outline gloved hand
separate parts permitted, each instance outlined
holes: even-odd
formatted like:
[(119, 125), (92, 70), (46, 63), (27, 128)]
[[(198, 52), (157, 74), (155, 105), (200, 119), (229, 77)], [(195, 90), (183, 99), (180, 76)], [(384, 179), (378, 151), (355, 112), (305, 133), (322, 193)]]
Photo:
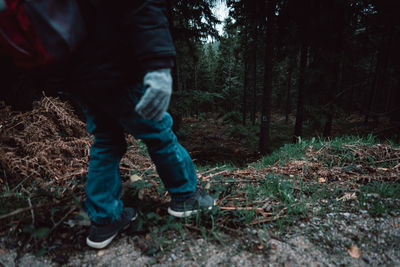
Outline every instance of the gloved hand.
[(146, 89), (144, 94), (135, 108), (136, 112), (146, 119), (151, 120), (159, 121), (167, 110), (172, 92), (172, 78), (170, 69), (158, 69), (160, 70), (150, 71), (144, 76), (143, 83)]

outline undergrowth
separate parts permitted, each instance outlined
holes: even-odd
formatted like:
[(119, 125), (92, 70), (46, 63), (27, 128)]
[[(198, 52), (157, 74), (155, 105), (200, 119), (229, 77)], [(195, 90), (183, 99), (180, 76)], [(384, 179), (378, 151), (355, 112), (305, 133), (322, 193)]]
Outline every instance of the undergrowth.
[[(130, 140), (127, 155), (120, 164), (124, 182), (123, 199), (126, 206), (131, 206), (138, 210), (140, 216), (131, 226), (128, 233), (142, 250), (149, 255), (159, 255), (173, 247), (177, 239), (205, 238), (228, 246), (232, 236), (240, 240), (246, 249), (268, 250), (268, 241), (260, 232), (284, 236), (300, 225), (305, 224), (316, 217), (322, 218), (328, 215), (349, 212), (356, 214), (366, 212), (373, 217), (398, 216), (400, 203), (399, 167), (400, 161), (400, 150), (398, 145), (388, 142), (380, 145), (373, 135), (365, 137), (342, 137), (326, 141), (320, 138), (301, 139), (295, 144), (286, 144), (268, 156), (244, 168), (238, 168), (233, 164), (198, 166), (199, 186), (208, 190), (211, 195), (218, 199), (218, 206), (209, 211), (200, 213), (190, 218), (176, 219), (167, 214), (169, 198), (149, 159), (143, 143)], [(14, 118), (3, 123), (9, 125), (2, 134), (3, 149), (8, 149), (8, 157), (4, 154), (1, 172), (0, 217), (1, 222), (0, 235), (10, 247), (16, 247), (21, 251), (34, 251), (39, 255), (50, 254), (57, 249), (81, 250), (86, 247), (84, 242), (88, 231), (78, 207), (84, 196), (84, 188), (89, 140), (84, 131), (82, 124), (63, 120), (64, 112), (69, 111), (68, 106), (57, 106), (57, 100), (49, 99), (38, 106), (36, 113), (19, 115), (16, 119), (7, 111), (7, 118)], [(26, 143), (32, 135), (31, 130), (40, 125), (29, 123), (29, 119), (39, 119), (45, 123), (53, 122), (48, 133), (43, 133), (38, 137), (46, 139), (43, 144), (49, 144), (53, 139), (62, 144), (53, 149), (46, 146), (39, 149), (31, 145), (29, 150), (13, 146)], [(62, 143), (68, 141), (64, 135), (76, 126), (77, 142)], [(30, 152), (39, 153), (37, 158), (44, 157), (42, 165), (30, 164)], [(219, 141), (219, 133), (210, 131), (208, 137)], [(80, 156), (66, 153), (70, 144), (72, 151), (79, 150)], [(21, 128), (21, 135), (6, 135)], [(21, 157), (27, 165), (20, 165), (21, 161), (11, 159)], [(80, 170), (68, 169), (76, 163)], [(231, 134), (238, 134), (233, 128)]]

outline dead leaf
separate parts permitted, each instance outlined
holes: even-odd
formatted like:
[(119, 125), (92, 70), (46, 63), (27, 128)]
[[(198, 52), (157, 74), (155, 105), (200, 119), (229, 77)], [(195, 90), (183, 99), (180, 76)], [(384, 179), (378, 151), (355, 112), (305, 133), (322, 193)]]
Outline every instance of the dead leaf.
[(264, 247), (261, 243), (260, 245), (256, 247), (260, 250), (264, 249)]
[(97, 254), (97, 256), (103, 256), (105, 254), (105, 250), (99, 250)]
[(143, 188), (139, 189), (138, 194), (138, 196), (139, 200), (143, 200), (145, 195), (145, 190), (146, 189)]
[(143, 179), (139, 176), (135, 174), (134, 174), (130, 176), (130, 180), (132, 183), (138, 181)]
[(319, 177), (318, 180), (319, 183), (326, 183), (327, 179), (323, 177)]
[(360, 258), (362, 254), (362, 251), (355, 245), (351, 245), (349, 249), (348, 250), (349, 255), (353, 258)]
[(335, 199), (338, 201), (344, 201), (344, 202), (346, 201), (353, 200), (357, 199), (357, 197), (355, 192), (351, 193), (350, 192), (346, 192), (342, 197), (338, 198)]
[(391, 223), (389, 223), (391, 227), (395, 228), (399, 228), (400, 227), (400, 223), (396, 223), (393, 219), (392, 221), (389, 222)]

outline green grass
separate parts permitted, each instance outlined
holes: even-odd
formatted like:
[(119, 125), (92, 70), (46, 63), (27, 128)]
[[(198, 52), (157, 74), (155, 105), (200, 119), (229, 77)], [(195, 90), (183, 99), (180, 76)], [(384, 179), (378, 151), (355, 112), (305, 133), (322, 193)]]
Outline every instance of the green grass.
[(373, 216), (381, 216), (388, 215), (390, 212), (397, 211), (400, 203), (400, 184), (390, 184), (383, 182), (375, 182), (375, 181), (370, 184), (361, 186), (358, 198), (358, 203), (361, 208), (368, 210), (368, 213)]
[[(179, 219), (169, 216), (166, 212), (167, 206), (159, 200), (151, 202), (137, 198), (139, 191), (152, 188), (153, 184), (146, 180), (141, 180), (134, 182), (125, 197), (124, 202), (127, 206), (132, 206), (139, 209), (139, 218), (134, 222), (129, 230), (131, 234), (143, 239), (150, 237), (150, 243), (144, 252), (149, 255), (155, 255), (169, 250), (174, 244), (174, 240), (192, 238), (197, 234), (205, 239), (225, 244), (221, 236), (222, 232), (230, 234), (224, 227), (239, 231), (237, 238), (247, 239), (244, 229), (271, 229), (286, 233), (290, 232), (294, 227), (314, 217), (324, 218), (328, 213), (345, 212), (358, 213), (362, 210), (367, 210), (371, 216), (391, 216), (391, 214), (399, 214), (400, 198), (400, 184), (384, 182), (378, 182), (362, 185), (356, 188), (344, 183), (321, 183), (299, 176), (293, 176), (269, 174), (255, 182), (244, 183), (236, 182), (234, 177), (227, 177), (221, 174), (213, 175), (224, 170), (230, 171), (235, 170), (236, 166), (228, 165), (197, 166), (197, 172), (212, 176), (208, 181), (198, 183), (203, 187), (210, 182), (210, 192), (220, 199), (240, 196), (232, 204), (236, 206), (260, 208), (266, 205), (274, 218), (271, 222), (256, 224), (250, 223), (263, 218), (253, 210), (221, 210), (217, 207), (210, 211), (201, 213), (189, 218)], [(371, 146), (379, 142), (374, 136), (370, 135), (366, 137), (343, 137), (325, 141), (319, 138), (313, 138), (309, 140), (299, 139), (296, 144), (287, 144), (251, 166), (258, 168), (268, 167), (278, 162), (278, 166), (283, 165), (292, 159), (297, 160), (308, 160), (305, 156), (305, 152), (312, 146), (314, 152), (322, 148), (329, 149), (327, 154), (321, 153), (319, 160), (329, 167), (341, 167), (346, 172), (358, 172), (362, 173), (363, 169), (358, 166), (358, 159), (345, 145)], [(38, 240), (48, 240), (48, 229), (55, 223), (31, 225), (29, 213), (24, 213), (27, 223), (22, 224), (25, 235)], [(20, 195), (6, 196), (6, 191), (0, 198), (0, 214), (5, 214), (19, 207), (27, 207), (27, 196), (20, 192)], [(45, 193), (40, 187), (37, 194), (42, 201), (47, 198), (51, 200), (55, 198), (50, 191)], [(347, 201), (339, 200), (346, 194), (354, 193), (357, 198)], [(156, 189), (159, 198), (164, 195), (165, 190), (161, 183)], [(143, 143), (139, 143), (142, 151), (146, 153)], [(56, 212), (63, 212), (67, 208), (63, 208)], [(372, 158), (370, 164), (375, 165)], [(222, 202), (222, 207), (227, 202)]]
[[(236, 197), (243, 200), (234, 200), (232, 205), (244, 207), (250, 205), (255, 208), (251, 210), (221, 210), (216, 207), (211, 211), (201, 213), (189, 218), (178, 219), (163, 213), (159, 214), (154, 211), (154, 203), (140, 203), (140, 216), (129, 230), (135, 235), (150, 236), (151, 244), (144, 253), (151, 255), (157, 255), (165, 252), (173, 245), (171, 240), (193, 238), (194, 235), (226, 245), (220, 233), (230, 234), (224, 227), (238, 231), (236, 238), (250, 239), (245, 229), (259, 229), (276, 230), (283, 234), (290, 232), (297, 224), (306, 223), (312, 217), (326, 218), (327, 214), (348, 212), (357, 214), (362, 209), (366, 209), (371, 216), (388, 216), (391, 212), (399, 213), (400, 185), (385, 183), (372, 183), (355, 188), (346, 183), (321, 183), (299, 176), (276, 175), (270, 174), (255, 183), (236, 183), (234, 177), (227, 177), (221, 174), (213, 176), (206, 182), (200, 182), (201, 187), (211, 183), (210, 192), (223, 200), (229, 197)], [(296, 144), (287, 144), (251, 166), (258, 168), (268, 167), (276, 163), (283, 165), (292, 159), (297, 160), (308, 160), (304, 155), (311, 145), (314, 152), (320, 149), (328, 149), (327, 154), (321, 153), (319, 160), (324, 160), (324, 164), (329, 167), (341, 167), (346, 172), (363, 172), (357, 165), (359, 159), (353, 155), (346, 145), (367, 146), (375, 145), (378, 141), (374, 136), (370, 135), (366, 137), (342, 137), (326, 141), (320, 138), (313, 138), (309, 140), (299, 139)], [(229, 165), (222, 165), (197, 166), (197, 171), (205, 176), (212, 175), (224, 170), (231, 171), (237, 167)], [(254, 209), (266, 205), (274, 218), (271, 222), (256, 224), (250, 223), (262, 218)], [(131, 194), (135, 194), (142, 188), (152, 187), (148, 182), (142, 181), (134, 183)], [(340, 200), (344, 195), (354, 193), (357, 198), (346, 201)], [(325, 241), (329, 246), (335, 246), (336, 242), (329, 245), (329, 228), (321, 228), (328, 237)], [(222, 200), (221, 206), (228, 204)], [(255, 245), (251, 243), (249, 247)], [(163, 191), (159, 190), (161, 195)]]
[[(377, 144), (378, 142), (377, 138), (373, 135), (369, 135), (364, 137), (354, 136), (350, 136), (338, 137), (331, 140), (326, 140), (320, 137), (308, 139), (303, 139), (299, 138), (295, 144), (286, 144), (274, 151), (269, 155), (266, 156), (259, 161), (251, 165), (256, 168), (268, 167), (277, 163), (281, 166), (288, 162), (290, 160), (305, 160), (305, 151), (311, 147), (316, 151), (322, 148), (329, 148), (331, 153), (335, 155), (340, 156), (341, 160), (339, 164), (344, 162), (349, 163), (357, 161), (349, 149), (344, 148), (344, 145), (355, 144), (362, 146), (371, 146)], [(333, 163), (326, 162), (328, 165)]]

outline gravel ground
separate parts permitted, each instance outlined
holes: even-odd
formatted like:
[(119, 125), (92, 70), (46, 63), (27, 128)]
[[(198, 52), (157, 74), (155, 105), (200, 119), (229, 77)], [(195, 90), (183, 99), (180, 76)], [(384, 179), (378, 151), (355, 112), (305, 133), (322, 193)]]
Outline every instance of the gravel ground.
[[(264, 229), (248, 228), (242, 230), (240, 235), (220, 233), (221, 242), (203, 239), (198, 233), (188, 233), (184, 240), (180, 238), (171, 238), (169, 247), (155, 256), (145, 255), (139, 237), (123, 233), (106, 249), (98, 251), (88, 248), (57, 254), (53, 254), (38, 258), (29, 253), (23, 255), (16, 260), (17, 254), (16, 250), (4, 248), (4, 238), (0, 244), (0, 264), (4, 266), (148, 266), (283, 266), (400, 266), (400, 219), (399, 215), (375, 218), (360, 210), (359, 214), (343, 213), (329, 213), (321, 217), (313, 217), (307, 222), (301, 222), (297, 225), (291, 226), (284, 235), (277, 236), (278, 233), (271, 234), (268, 228)], [(357, 248), (354, 255), (350, 250), (352, 246)], [(173, 232), (171, 236), (178, 236)]]

